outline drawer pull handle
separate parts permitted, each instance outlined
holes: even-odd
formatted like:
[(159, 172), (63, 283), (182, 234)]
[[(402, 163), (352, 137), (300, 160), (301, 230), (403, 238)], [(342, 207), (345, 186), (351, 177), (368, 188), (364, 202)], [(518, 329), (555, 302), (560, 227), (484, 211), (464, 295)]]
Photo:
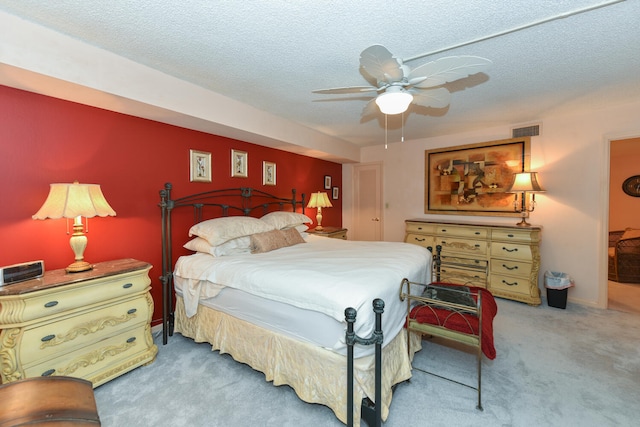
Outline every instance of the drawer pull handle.
[(135, 341), (136, 339), (136, 337), (131, 337), (126, 340), (127, 343), (131, 343)]
[(477, 231), (473, 234), (478, 235), (480, 235), (480, 233), (481, 232)]
[(510, 283), (504, 280), (502, 280), (502, 284), (503, 283), (509, 286), (514, 286), (518, 285), (518, 284), (517, 280), (516, 282), (512, 282)]
[(425, 238), (419, 238), (415, 237), (414, 239), (419, 242), (423, 242), (427, 239)]
[(447, 230), (446, 229), (442, 229), (441, 232), (447, 232)]
[(478, 248), (481, 246), (478, 244), (473, 245), (477, 248)]
[(517, 252), (518, 250), (518, 248), (510, 249), (503, 247), (502, 248), (502, 249), (508, 252)]
[(132, 314), (136, 313), (137, 309), (133, 308), (133, 309), (128, 310), (127, 314)]
[(51, 334), (51, 335), (44, 336), (41, 340), (43, 342), (47, 342), (55, 338), (55, 335)]
[(130, 288), (134, 285), (131, 283), (127, 283), (123, 285), (123, 288), (126, 289)]
[(509, 237), (511, 238), (515, 236), (512, 234), (508, 234), (508, 238)]
[(518, 266), (510, 267), (504, 264), (503, 263), (502, 267), (508, 270), (517, 270), (518, 268)]
[(55, 369), (49, 369), (41, 374), (41, 376), (45, 377), (53, 375), (55, 373)]
[(51, 301), (44, 304), (45, 309), (46, 308), (50, 308), (55, 306), (58, 305), (58, 301)]
[(418, 230), (422, 230), (422, 227), (417, 227)]

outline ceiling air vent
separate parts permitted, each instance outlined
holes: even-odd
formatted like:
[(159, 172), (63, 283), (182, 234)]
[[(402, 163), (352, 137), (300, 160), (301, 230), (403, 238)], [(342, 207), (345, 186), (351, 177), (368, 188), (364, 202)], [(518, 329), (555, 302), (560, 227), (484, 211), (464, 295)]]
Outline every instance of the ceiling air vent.
[(536, 136), (540, 135), (540, 129), (541, 125), (538, 124), (522, 127), (512, 129), (512, 138), (515, 138), (529, 136)]

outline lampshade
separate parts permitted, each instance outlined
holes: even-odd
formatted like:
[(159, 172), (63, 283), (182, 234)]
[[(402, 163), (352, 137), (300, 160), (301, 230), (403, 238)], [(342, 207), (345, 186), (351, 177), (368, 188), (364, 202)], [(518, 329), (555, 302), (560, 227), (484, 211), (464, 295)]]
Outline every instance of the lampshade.
[(378, 96), (375, 101), (382, 113), (389, 115), (400, 114), (407, 110), (409, 105), (413, 101), (413, 96), (400, 87), (396, 86), (391, 86), (383, 93)]
[(537, 172), (522, 172), (514, 175), (514, 181), (511, 187), (508, 191), (512, 193), (525, 192), (543, 192), (545, 191), (538, 182), (537, 177)]
[(87, 245), (88, 241), (83, 229), (82, 216), (88, 218), (98, 216), (103, 217), (117, 215), (106, 200), (98, 184), (81, 184), (77, 182), (71, 183), (56, 183), (50, 185), (50, 191), (46, 200), (37, 213), (32, 216), (33, 219), (43, 219), (74, 218), (73, 233), (70, 239), (70, 245), (75, 255), (75, 261), (66, 268), (67, 272), (72, 273), (82, 272), (92, 269), (92, 265), (84, 260), (84, 251)]
[(331, 203), (326, 192), (311, 193), (311, 198), (307, 206), (309, 208), (317, 208), (332, 207)]
[(50, 191), (48, 196), (44, 203), (37, 213), (32, 216), (33, 219), (43, 219), (74, 218), (78, 216), (83, 216), (89, 218), (96, 216), (104, 217), (107, 216), (115, 216), (116, 214), (106, 200), (101, 190), (100, 185), (94, 184), (81, 184), (75, 181), (73, 184), (67, 183), (55, 183), (50, 185)]

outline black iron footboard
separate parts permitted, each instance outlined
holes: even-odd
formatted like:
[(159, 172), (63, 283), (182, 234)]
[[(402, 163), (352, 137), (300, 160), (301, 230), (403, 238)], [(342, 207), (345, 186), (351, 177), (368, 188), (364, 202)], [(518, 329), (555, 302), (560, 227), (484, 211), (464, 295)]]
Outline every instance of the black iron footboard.
[(357, 311), (351, 307), (345, 309), (345, 319), (347, 323), (346, 341), (347, 347), (347, 412), (347, 423), (348, 427), (353, 427), (353, 409), (354, 401), (353, 391), (354, 345), (359, 344), (367, 346), (375, 343), (375, 401), (372, 407), (363, 400), (361, 408), (361, 418), (365, 420), (370, 427), (381, 427), (381, 376), (383, 335), (381, 321), (382, 314), (384, 311), (384, 300), (377, 298), (373, 302), (373, 310), (376, 316), (374, 333), (368, 338), (362, 338), (356, 335), (354, 331), (354, 324), (356, 319)]

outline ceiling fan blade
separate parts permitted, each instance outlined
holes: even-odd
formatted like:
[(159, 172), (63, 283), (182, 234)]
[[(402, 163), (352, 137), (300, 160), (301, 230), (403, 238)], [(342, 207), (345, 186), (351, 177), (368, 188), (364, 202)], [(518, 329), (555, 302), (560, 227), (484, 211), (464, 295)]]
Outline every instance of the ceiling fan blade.
[(446, 107), (450, 104), (451, 94), (447, 89), (443, 88), (436, 88), (438, 89), (422, 90), (418, 91), (414, 90), (408, 90), (413, 95), (413, 99), (412, 103), (420, 106), (436, 108), (442, 108)]
[(419, 80), (421, 78), (427, 77), (420, 82), (415, 83), (413, 87), (422, 88), (427, 88), (441, 85), (445, 83), (457, 80), (482, 71), (488, 68), (493, 62), (484, 58), (473, 56), (455, 56), (453, 57), (447, 57), (436, 60), (417, 67), (411, 70), (408, 77), (410, 82)]
[(350, 87), (343, 87), (324, 89), (317, 90), (313, 90), (312, 93), (327, 94), (339, 94), (356, 93), (372, 91), (378, 91), (379, 88), (372, 86), (352, 86)]
[(379, 45), (373, 45), (362, 51), (360, 58), (360, 65), (365, 71), (379, 82), (383, 82), (390, 83), (402, 80), (404, 76), (404, 72), (399, 61), (383, 46)]

